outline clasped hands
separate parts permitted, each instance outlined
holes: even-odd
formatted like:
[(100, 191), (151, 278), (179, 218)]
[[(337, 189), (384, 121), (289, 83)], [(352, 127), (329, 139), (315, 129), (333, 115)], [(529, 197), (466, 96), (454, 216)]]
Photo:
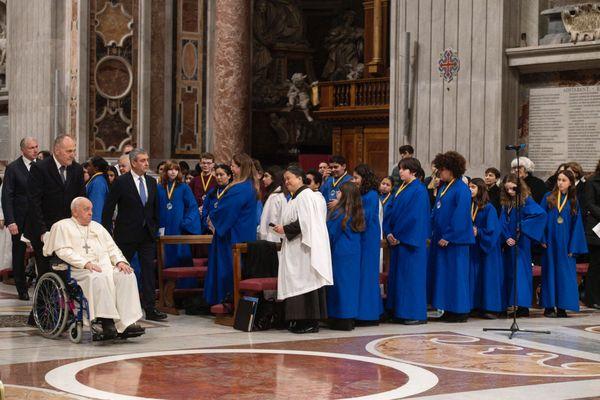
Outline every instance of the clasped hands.
[[(395, 246), (399, 244), (400, 243), (399, 240), (396, 239), (393, 234), (392, 235), (391, 233), (386, 236), (388, 242), (391, 246)], [(441, 239), (438, 241), (438, 245), (441, 247), (447, 247), (449, 243), (447, 240)]]
[[(118, 262), (115, 267), (117, 269), (121, 272), (128, 274), (132, 274), (133, 270), (130, 266), (123, 262)], [(92, 262), (89, 262), (85, 264), (84, 269), (86, 269), (92, 272), (102, 272), (102, 269), (96, 264)]]

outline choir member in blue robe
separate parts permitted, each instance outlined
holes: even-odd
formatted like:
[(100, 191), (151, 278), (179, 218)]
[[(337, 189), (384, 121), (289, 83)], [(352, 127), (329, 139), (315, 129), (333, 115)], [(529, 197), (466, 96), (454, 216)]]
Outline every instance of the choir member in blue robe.
[(408, 325), (427, 323), (427, 293), (426, 289), (427, 271), (427, 242), (430, 232), (430, 215), (431, 211), (428, 192), (425, 186), (415, 177), (421, 166), (417, 159), (412, 158), (401, 159), (399, 165), (399, 175), (402, 182), (400, 186), (393, 194), (394, 198), (390, 201), (391, 205), (384, 215), (383, 230), (390, 247), (390, 261), (386, 308), (392, 311), (395, 318), (398, 322)]
[(545, 249), (542, 260), (542, 281), (540, 305), (545, 308), (544, 315), (548, 317), (567, 317), (566, 310), (579, 311), (579, 296), (576, 269), (576, 256), (588, 252), (581, 210), (576, 195), (575, 177), (572, 171), (564, 170), (558, 174), (555, 190), (544, 197), (540, 205), (548, 214), (542, 245)]
[(353, 178), (348, 173), (346, 169), (347, 165), (346, 159), (343, 156), (335, 155), (331, 157), (329, 165), (330, 166), (331, 174), (323, 183), (320, 189), (321, 192), (326, 201), (329, 211), (337, 205), (337, 192), (339, 192), (341, 185), (351, 180)]
[[(196, 235), (201, 233), (200, 217), (196, 200), (192, 191), (188, 185), (184, 183), (180, 167), (177, 162), (167, 161), (164, 166), (161, 182), (157, 187), (157, 193), (159, 212), (159, 226), (161, 235)], [(165, 268), (176, 267), (189, 267), (193, 266), (192, 252), (189, 244), (164, 245), (163, 259)], [(188, 288), (197, 286), (197, 279), (189, 278), (177, 283), (179, 288)]]
[(486, 182), (480, 178), (475, 178), (470, 181), (469, 185), (472, 195), (471, 215), (474, 227), (473, 231), (476, 241), (470, 248), (470, 280), (472, 300), (472, 309), (477, 310), (482, 318), (489, 319), (496, 319), (495, 313), (499, 313), (506, 309), (506, 303), (504, 297), (504, 268), (503, 270), (500, 236), (502, 230), (494, 204), (490, 202)]
[(109, 187), (107, 173), (109, 165), (102, 157), (94, 156), (89, 161), (87, 170), (91, 178), (90, 178), (86, 184), (86, 197), (93, 203), (92, 220), (101, 224), (102, 218), (102, 214), (107, 196), (109, 191)]
[(470, 212), (471, 200), (471, 192), (462, 177), (466, 169), (466, 161), (462, 155), (451, 150), (435, 157), (433, 162), (439, 174), (442, 185), (438, 190), (431, 217), (432, 225), (431, 247), (429, 260), (428, 289), (431, 305), (435, 308), (445, 310), (443, 319), (448, 322), (466, 322), (471, 308), (471, 301), (469, 285), (469, 246), (475, 243)]
[(212, 234), (207, 222), (210, 212), (214, 210), (218, 195), (233, 181), (233, 174), (230, 167), (226, 164), (217, 164), (214, 169), (215, 182), (216, 186), (209, 190), (203, 200), (203, 204), (201, 207), (201, 234)]
[(392, 192), (393, 192), (393, 178), (389, 176), (388, 177), (384, 177), (381, 181), (379, 185), (379, 190), (380, 200), (383, 210), (383, 215), (385, 216), (386, 211), (391, 208), (392, 202), (394, 196)]
[(232, 246), (237, 243), (256, 241), (257, 231), (257, 213), (258, 185), (254, 178), (254, 166), (251, 158), (245, 154), (238, 154), (233, 157), (231, 166), (234, 177), (234, 181), (218, 194), (217, 199), (207, 220), (208, 225), (214, 234), (210, 249), (208, 270), (205, 280), (204, 297), (208, 304), (212, 305), (222, 302), (228, 295), (233, 296), (233, 263)]
[[(365, 216), (359, 189), (351, 181), (340, 186), (339, 202), (330, 214), (327, 224), (331, 248), (333, 275), (333, 286), (327, 287), (327, 313), (330, 319), (330, 329), (349, 330), (354, 329), (354, 322), (359, 314), (359, 296), (361, 273), (361, 252), (364, 247), (361, 246), (362, 239), (361, 235), (365, 230)], [(380, 257), (377, 252), (377, 262)]]
[(353, 175), (353, 182), (360, 190), (365, 221), (365, 229), (361, 236), (361, 258), (359, 292), (359, 307), (356, 319), (359, 326), (374, 325), (378, 324), (383, 310), (383, 305), (379, 281), (381, 244), (382, 237), (380, 216), (382, 212), (378, 191), (379, 182), (373, 170), (367, 164), (360, 164), (355, 169)]
[[(517, 175), (509, 174), (504, 180), (501, 193), (501, 202), (502, 208), (500, 220), (502, 224), (501, 243), (503, 243), (503, 261), (505, 277), (505, 297), (508, 305), (518, 306), (517, 317), (528, 316), (532, 300), (532, 264), (531, 247), (532, 241), (539, 242), (542, 238), (546, 222), (546, 213), (535, 201), (531, 196), (531, 191), (525, 182), (521, 177), (521, 203), (518, 211), (515, 207), (516, 199)], [(514, 288), (515, 248), (518, 244), (518, 258), (516, 262), (516, 305)], [(517, 212), (520, 211), (521, 221), (521, 232), (517, 241)]]

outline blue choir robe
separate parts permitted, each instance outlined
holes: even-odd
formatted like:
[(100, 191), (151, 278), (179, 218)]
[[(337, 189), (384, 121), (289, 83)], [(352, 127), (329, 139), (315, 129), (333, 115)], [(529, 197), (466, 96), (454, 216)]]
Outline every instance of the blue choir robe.
[(401, 243), (390, 248), (390, 261), (387, 290), (386, 308), (393, 311), (395, 317), (403, 319), (425, 321), (427, 317), (427, 294), (426, 290), (427, 268), (427, 242), (430, 232), (430, 207), (429, 196), (426, 188), (419, 180), (415, 180), (393, 199), (392, 206), (384, 213), (383, 229), (385, 237), (391, 233)]
[(386, 213), (392, 206), (394, 197), (394, 192), (389, 193), (391, 194), (385, 195), (380, 195), (380, 201), (382, 206), (384, 218)]
[(257, 209), (256, 192), (250, 179), (226, 188), (221, 198), (216, 201), (210, 214), (210, 219), (215, 229), (209, 252), (208, 272), (205, 279), (204, 296), (208, 304), (212, 305), (222, 302), (228, 294), (233, 295), (233, 263), (232, 246), (237, 243), (256, 241), (257, 231)]
[[(471, 193), (467, 185), (458, 177), (449, 188), (447, 183), (439, 189), (431, 216), (432, 226), (431, 246), (429, 259), (428, 290), (431, 305), (435, 308), (462, 314), (470, 312), (471, 308), (471, 300), (469, 284), (469, 248), (475, 241), (471, 216)], [(438, 243), (441, 238), (450, 243), (445, 247), (440, 247)], [(444, 196), (441, 195), (448, 188)]]
[[(200, 217), (196, 200), (190, 187), (185, 184), (178, 184), (173, 191), (170, 201), (167, 196), (167, 191), (162, 185), (158, 185), (157, 190), (159, 213), (159, 226), (164, 229), (164, 235), (183, 235), (188, 234), (195, 235), (200, 234), (201, 230)], [(164, 256), (164, 264), (166, 268), (171, 267), (192, 266), (193, 264), (191, 249), (190, 245), (184, 244), (178, 244), (176, 245), (165, 245)], [(171, 209), (167, 208), (169, 203), (172, 205)]]
[(506, 309), (506, 304), (504, 290), (504, 274), (500, 238), (502, 229), (497, 212), (493, 204), (489, 203), (477, 212), (474, 225), (477, 229), (476, 243), (470, 246), (470, 280), (472, 299), (472, 309), (477, 309), (484, 311), (500, 312)]
[[(328, 203), (333, 200), (337, 200), (337, 192), (339, 192), (341, 185), (347, 182), (352, 180), (352, 177), (348, 173), (344, 173), (346, 174), (338, 181), (339, 178), (337, 179), (332, 176), (328, 177), (319, 189), (325, 199), (326, 203)], [(339, 183), (335, 184), (336, 180)]]
[(99, 223), (102, 223), (102, 215), (104, 206), (109, 190), (108, 181), (107, 183), (106, 175), (102, 174), (98, 174), (91, 178), (86, 185), (86, 196), (91, 201), (93, 206), (92, 213), (92, 220)]
[[(532, 301), (532, 272), (531, 241), (539, 242), (542, 238), (546, 222), (546, 213), (531, 197), (527, 197), (523, 206), (520, 207), (521, 213), (521, 234), (518, 241), (519, 255), (516, 266), (517, 278), (517, 293), (516, 305), (523, 307), (531, 307)], [(505, 287), (504, 291), (507, 305), (514, 305), (514, 280), (515, 246), (510, 247), (505, 244), (507, 239), (511, 238), (516, 239), (517, 223), (517, 210), (513, 209), (509, 212), (506, 206), (503, 205), (500, 218), (502, 225), (501, 242), (503, 246), (503, 260), (505, 279)]]
[(383, 307), (379, 279), (381, 241), (380, 202), (378, 194), (374, 189), (362, 195), (362, 201), (364, 212), (366, 227), (365, 231), (361, 235), (361, 259), (359, 289), (359, 306), (357, 319), (369, 321), (378, 321), (383, 311)]
[(215, 186), (207, 192), (204, 198), (203, 202), (202, 211), (200, 215), (201, 229), (201, 234), (212, 234), (208, 226), (208, 218), (211, 212), (215, 208), (214, 206), (217, 201), (217, 195), (216, 197), (217, 190), (223, 190), (223, 187)]
[(558, 223), (559, 212), (556, 206), (549, 208), (546, 195), (540, 205), (548, 214), (545, 232), (542, 242), (547, 246), (543, 253), (542, 264), (542, 280), (540, 305), (545, 308), (558, 308), (575, 311), (579, 311), (579, 297), (576, 268), (576, 256), (588, 252), (580, 205), (577, 205), (577, 215), (571, 215), (571, 203), (568, 199), (560, 214), (563, 219), (562, 225)]
[(350, 225), (352, 219), (348, 219), (345, 230), (342, 229), (342, 222), (344, 214), (336, 211), (327, 222), (327, 226), (330, 242), (332, 259), (333, 281), (333, 286), (328, 286), (326, 300), (328, 316), (332, 318), (348, 319), (353, 318), (357, 318), (359, 305), (359, 287), (361, 260), (361, 233), (353, 231)]

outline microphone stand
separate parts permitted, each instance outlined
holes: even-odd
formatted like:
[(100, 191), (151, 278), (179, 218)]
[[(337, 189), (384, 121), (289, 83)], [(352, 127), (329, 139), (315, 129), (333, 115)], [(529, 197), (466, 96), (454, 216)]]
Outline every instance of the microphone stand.
[(517, 166), (517, 182), (515, 190), (516, 197), (515, 195), (516, 206), (515, 204), (517, 226), (516, 231), (513, 258), (513, 320), (510, 328), (483, 328), (483, 331), (501, 331), (510, 332), (509, 339), (512, 339), (517, 332), (538, 333), (550, 334), (552, 332), (545, 330), (541, 331), (537, 330), (532, 330), (520, 329), (517, 323), (517, 311), (518, 307), (517, 302), (517, 265), (519, 258), (519, 241), (521, 234), (521, 221), (522, 223), (521, 210), (522, 207), (521, 202), (521, 179), (519, 174), (520, 172), (520, 151), (524, 148), (518, 145), (516, 146), (507, 146), (507, 150), (514, 150), (516, 154)]

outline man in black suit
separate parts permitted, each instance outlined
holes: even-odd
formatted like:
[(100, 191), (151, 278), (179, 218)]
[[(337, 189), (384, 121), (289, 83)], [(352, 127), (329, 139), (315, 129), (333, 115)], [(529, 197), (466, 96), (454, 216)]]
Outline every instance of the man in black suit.
[(71, 202), (75, 197), (85, 196), (85, 189), (82, 166), (75, 161), (76, 141), (68, 135), (60, 135), (54, 141), (52, 157), (46, 158), (31, 165), (30, 176), (28, 182), (28, 192), (29, 202), (24, 234), (30, 241), (35, 252), (38, 278), (50, 270), (49, 258), (43, 256), (43, 237), (45, 233), (50, 231), (51, 226), (56, 222), (62, 219), (71, 217)]
[[(156, 240), (158, 232), (158, 223), (157, 184), (155, 179), (146, 175), (149, 167), (149, 156), (143, 149), (137, 148), (129, 153), (131, 170), (117, 178), (112, 185), (104, 207), (102, 221), (104, 226), (113, 236), (116, 243), (130, 263), (136, 251), (141, 265), (142, 295), (142, 306), (145, 311), (147, 320), (163, 320), (167, 315), (157, 310), (155, 306), (156, 272), (155, 262), (156, 248)], [(112, 218), (116, 207), (118, 207), (117, 217), (113, 228)]]
[(26, 248), (26, 244), (20, 239), (24, 229), (28, 203), (27, 186), (30, 173), (30, 167), (35, 160), (39, 152), (38, 142), (35, 138), (29, 137), (21, 139), (20, 146), (22, 156), (18, 158), (7, 166), (5, 172), (4, 183), (2, 187), (2, 206), (6, 225), (12, 236), (12, 263), (13, 275), (20, 300), (28, 301), (29, 297), (25, 277), (25, 270), (24, 259)]

